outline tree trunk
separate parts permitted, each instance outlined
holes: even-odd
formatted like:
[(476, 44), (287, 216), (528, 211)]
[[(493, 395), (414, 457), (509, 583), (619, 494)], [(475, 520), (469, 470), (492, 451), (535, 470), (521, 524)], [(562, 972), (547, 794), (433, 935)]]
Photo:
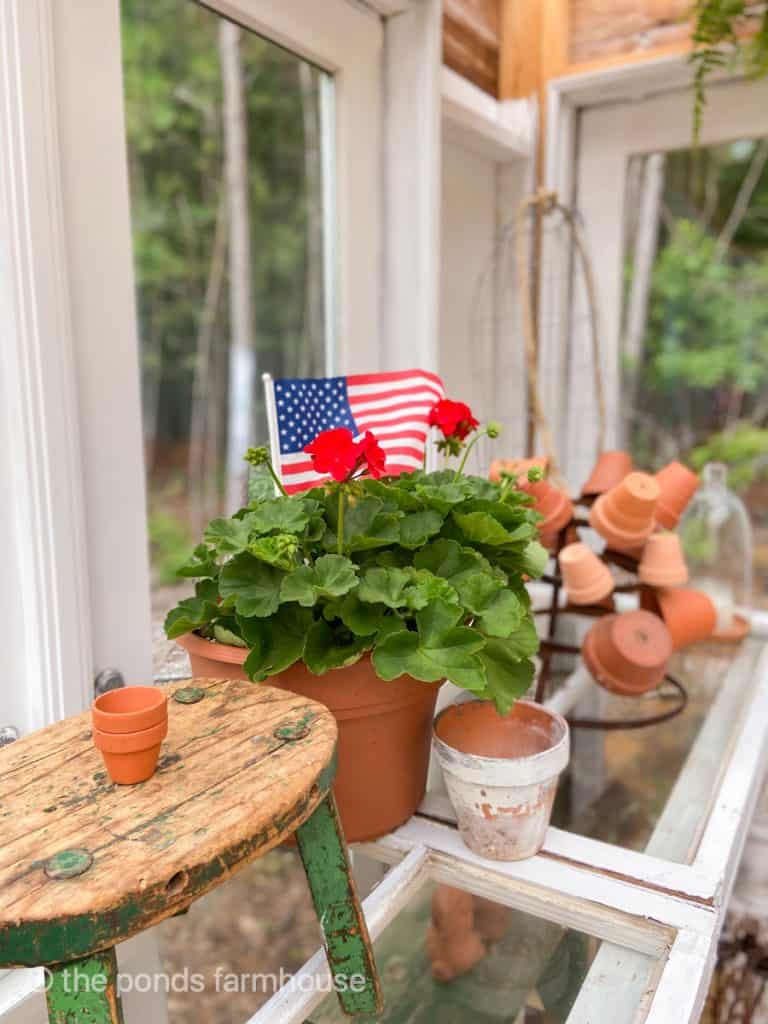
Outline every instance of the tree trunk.
[(253, 323), (248, 183), (247, 127), (240, 48), (240, 29), (232, 23), (222, 19), (219, 32), (219, 41), (223, 86), (223, 108), (225, 175), (229, 214), (229, 236), (230, 332), (226, 469), (226, 512), (230, 514), (243, 504), (246, 491), (247, 467), (242, 457), (253, 440), (253, 393), (255, 377), (255, 351), (253, 341)]
[(657, 247), (661, 203), (664, 187), (665, 155), (660, 153), (649, 155), (645, 162), (639, 189), (637, 208), (636, 230), (633, 249), (633, 268), (631, 286), (628, 302), (623, 353), (626, 363), (624, 390), (624, 400), (629, 408), (634, 408), (639, 384), (648, 314), (648, 306)]

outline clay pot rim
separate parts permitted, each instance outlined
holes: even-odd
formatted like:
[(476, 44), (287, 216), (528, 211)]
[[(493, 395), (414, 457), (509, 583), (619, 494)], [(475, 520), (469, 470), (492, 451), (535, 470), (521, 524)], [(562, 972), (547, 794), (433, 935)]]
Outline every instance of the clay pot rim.
[[(133, 723), (148, 722), (142, 728), (149, 728), (167, 719), (167, 693), (161, 688), (154, 686), (131, 686), (108, 691), (93, 700), (91, 707), (93, 727), (104, 733), (124, 734), (138, 731)], [(105, 711), (100, 705), (118, 700), (121, 694), (136, 694), (141, 692), (146, 696), (146, 702), (143, 706), (126, 711)]]
[[(610, 492), (606, 492), (598, 497), (590, 510), (589, 519), (590, 524), (608, 543), (609, 547), (632, 548), (642, 548), (654, 531), (656, 525), (654, 517), (648, 527), (639, 532), (632, 532), (620, 529), (616, 530), (605, 519), (603, 513), (605, 500)], [(597, 522), (593, 522), (593, 517)]]
[(92, 734), (93, 743), (96, 748), (111, 754), (130, 756), (160, 746), (167, 733), (167, 720), (147, 729), (126, 733), (112, 733), (104, 732), (94, 727)]
[[(340, 721), (348, 717), (356, 718), (360, 716), (361, 708), (365, 708), (365, 715), (393, 713), (405, 707), (431, 700), (433, 693), (441, 687), (446, 680), (440, 680), (432, 683), (418, 680), (403, 674), (398, 679), (407, 681), (408, 697), (372, 704), (333, 705), (332, 712)], [(175, 642), (192, 654), (222, 663), (242, 667), (249, 653), (248, 649), (222, 643), (202, 637), (193, 631), (176, 638)], [(342, 666), (322, 675), (308, 674), (319, 684), (332, 673), (345, 671), (356, 663), (351, 666)], [(371, 660), (371, 653), (366, 651), (358, 661)], [(296, 665), (304, 665), (304, 661), (299, 661), (284, 671), (288, 671)], [(389, 684), (377, 676), (378, 681), (385, 687)], [(270, 685), (269, 676), (263, 684)], [(313, 697), (323, 703), (322, 698)]]
[(726, 643), (730, 643), (739, 642), (747, 637), (751, 631), (751, 621), (745, 616), (734, 612), (732, 625), (728, 629), (722, 630), (715, 630), (711, 635), (709, 639), (719, 642)]
[(645, 569), (641, 565), (638, 569), (638, 576), (642, 583), (646, 583), (652, 586), (663, 588), (682, 586), (689, 581), (689, 575), (687, 567), (683, 566), (682, 572), (677, 572), (673, 570), (666, 572), (664, 570), (654, 569), (649, 570)]
[[(519, 698), (513, 708), (520, 704), (530, 707), (555, 724), (559, 731), (559, 737), (547, 749), (534, 754), (510, 758), (499, 758), (466, 753), (446, 742), (437, 733), (439, 721), (458, 708), (465, 709), (493, 705), (492, 701), (469, 700), (450, 704), (435, 717), (432, 727), (432, 741), (443, 771), (459, 770), (463, 779), (490, 789), (501, 786), (524, 786), (546, 781), (559, 775), (568, 764), (570, 752), (570, 736), (568, 724), (562, 715), (532, 700)], [(520, 778), (524, 770), (525, 778)]]

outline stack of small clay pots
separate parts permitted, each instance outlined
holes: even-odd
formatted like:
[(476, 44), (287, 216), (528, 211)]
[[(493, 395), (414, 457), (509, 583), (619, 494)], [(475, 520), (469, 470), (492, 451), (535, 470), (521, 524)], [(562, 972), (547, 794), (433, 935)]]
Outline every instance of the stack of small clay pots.
[(115, 784), (128, 785), (145, 781), (153, 775), (157, 765), (161, 744), (167, 733), (168, 727), (167, 697), (163, 690), (152, 686), (132, 686), (110, 691), (95, 699), (92, 706), (93, 743), (101, 753), (109, 777)]

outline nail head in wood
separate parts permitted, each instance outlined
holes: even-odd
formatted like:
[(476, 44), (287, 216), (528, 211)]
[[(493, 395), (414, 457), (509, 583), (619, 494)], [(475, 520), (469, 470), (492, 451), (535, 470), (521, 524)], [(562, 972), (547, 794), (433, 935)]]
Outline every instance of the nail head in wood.
[(46, 860), (44, 866), (44, 871), (47, 877), (53, 880), (69, 879), (82, 875), (90, 868), (93, 862), (93, 857), (88, 850), (76, 848), (61, 851)]
[(185, 687), (174, 692), (173, 699), (178, 703), (188, 705), (198, 703), (205, 695), (205, 691), (197, 687)]

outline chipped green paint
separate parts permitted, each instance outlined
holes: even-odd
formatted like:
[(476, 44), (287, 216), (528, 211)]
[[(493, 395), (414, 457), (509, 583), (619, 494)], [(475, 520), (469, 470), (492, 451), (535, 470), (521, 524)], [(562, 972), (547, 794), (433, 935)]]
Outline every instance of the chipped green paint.
[(51, 968), (48, 974), (46, 995), (49, 1024), (123, 1024), (123, 1014), (116, 988), (117, 969), (114, 948), (100, 954)]
[(68, 879), (82, 875), (90, 868), (93, 862), (92, 854), (88, 850), (79, 848), (74, 848), (61, 851), (53, 855), (45, 861), (44, 871), (48, 878), (55, 880)]
[(180, 689), (175, 691), (173, 698), (177, 704), (196, 704), (204, 698), (205, 694), (205, 690), (201, 690), (199, 686), (185, 686)]
[(351, 1016), (373, 1015), (383, 1011), (383, 999), (368, 932), (351, 875), (348, 854), (333, 796), (329, 793), (306, 822), (296, 832), (299, 849), (311, 891), (314, 905), (323, 930), (326, 952), (332, 976), (345, 983), (338, 986), (338, 998), (345, 1013)]
[(279, 739), (289, 741), (295, 741), (305, 738), (309, 733), (311, 724), (317, 717), (317, 713), (308, 710), (300, 719), (283, 725), (275, 729), (273, 735)]
[[(0, 968), (34, 966), (66, 962), (112, 946), (140, 932), (187, 905), (221, 882), (234, 867), (260, 856), (259, 851), (273, 843), (276, 836), (289, 834), (305, 816), (320, 796), (328, 792), (336, 771), (336, 749), (318, 779), (317, 788), (304, 795), (288, 814), (272, 821), (269, 827), (221, 852), (210, 862), (190, 872), (187, 886), (176, 907), (169, 899), (163, 883), (136, 894), (102, 914), (81, 914), (10, 926), (0, 926)], [(155, 825), (164, 825), (170, 812), (165, 811), (139, 824), (125, 839), (135, 839), (137, 834)], [(29, 870), (43, 868), (44, 861), (36, 861), (26, 865)]]

